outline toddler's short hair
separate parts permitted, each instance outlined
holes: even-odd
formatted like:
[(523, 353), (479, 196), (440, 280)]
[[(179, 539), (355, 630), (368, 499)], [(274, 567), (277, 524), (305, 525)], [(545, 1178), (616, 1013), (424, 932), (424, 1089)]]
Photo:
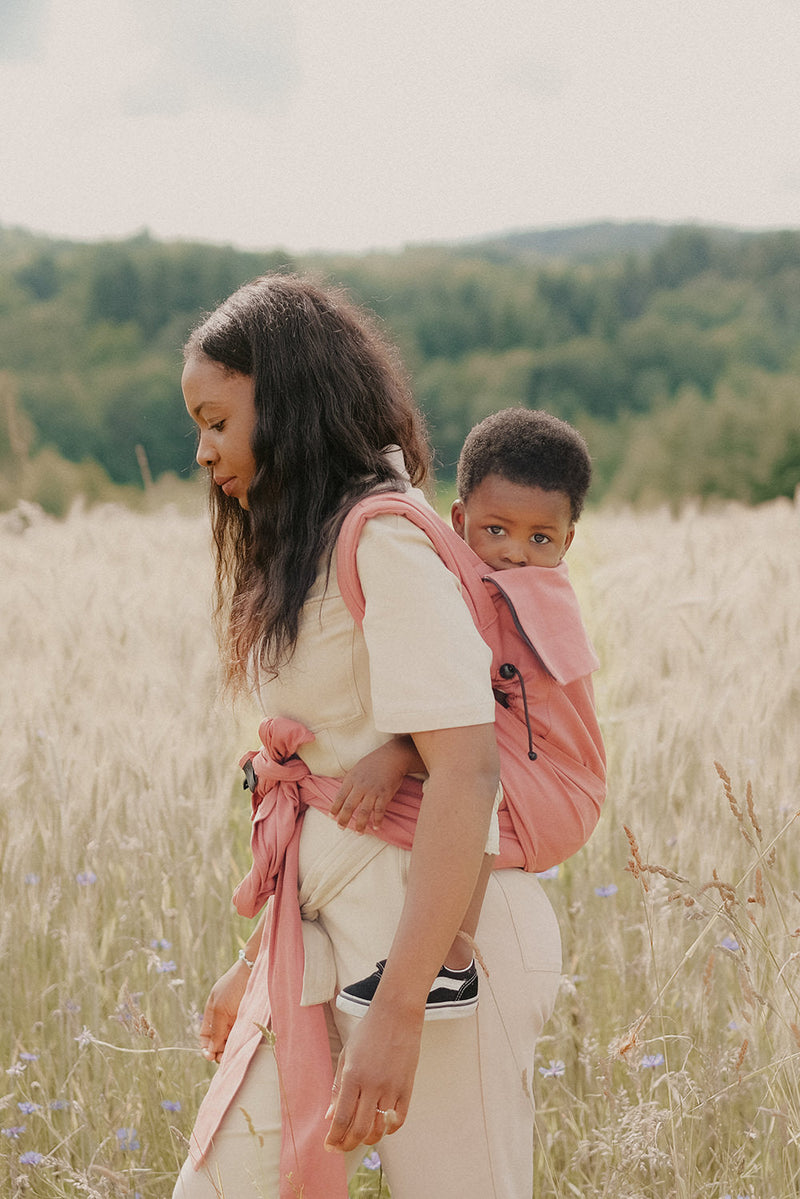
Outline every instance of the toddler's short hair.
[(490, 415), (473, 427), (465, 440), (457, 466), (458, 498), (465, 503), (474, 489), (489, 475), (497, 475), (513, 483), (566, 493), (569, 497), (573, 522), (579, 518), (591, 479), (591, 460), (585, 440), (573, 426), (544, 411), (521, 408), (508, 408)]

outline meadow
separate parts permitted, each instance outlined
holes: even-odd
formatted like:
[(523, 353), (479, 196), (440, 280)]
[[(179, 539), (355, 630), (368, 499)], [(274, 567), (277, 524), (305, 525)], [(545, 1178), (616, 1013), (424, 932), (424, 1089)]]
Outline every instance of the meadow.
[[(609, 755), (609, 798), (591, 843), (544, 880), (561, 921), (564, 949), (563, 990), (534, 1062), (536, 1194), (541, 1199), (738, 1199), (793, 1199), (800, 1191), (800, 737), (800, 510), (786, 500), (754, 508), (588, 512), (570, 553), (571, 573), (603, 665), (595, 686)], [(0, 1006), (0, 1193), (6, 1196), (167, 1198), (211, 1069), (196, 1050), (199, 1013), (211, 982), (234, 960), (249, 925), (232, 913), (229, 895), (247, 866), (248, 811), (235, 762), (255, 742), (257, 714), (244, 703), (234, 711), (221, 699), (210, 619), (210, 560), (205, 516), (99, 507), (56, 522), (30, 510), (0, 517), (0, 594), (2, 598)], [(362, 1199), (389, 1195), (373, 1154), (351, 1188)]]

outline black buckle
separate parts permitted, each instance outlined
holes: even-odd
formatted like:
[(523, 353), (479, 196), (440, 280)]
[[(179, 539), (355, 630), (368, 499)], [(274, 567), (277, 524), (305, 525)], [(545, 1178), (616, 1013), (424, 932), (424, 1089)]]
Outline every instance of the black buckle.
[(243, 783), (243, 790), (250, 790), (254, 795), (258, 784), (258, 778), (255, 772), (252, 764), (252, 760), (247, 760), (242, 767), (245, 777)]

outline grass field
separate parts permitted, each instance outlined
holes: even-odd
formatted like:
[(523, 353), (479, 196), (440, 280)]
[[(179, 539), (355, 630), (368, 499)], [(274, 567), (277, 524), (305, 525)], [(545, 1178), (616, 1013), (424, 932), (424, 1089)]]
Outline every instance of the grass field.
[[(800, 512), (787, 502), (759, 508), (586, 514), (570, 554), (572, 575), (603, 664), (596, 687), (610, 762), (609, 800), (590, 845), (544, 881), (561, 920), (565, 955), (563, 991), (535, 1062), (537, 1196), (624, 1199), (794, 1199), (800, 1191), (800, 754)], [(212, 980), (230, 964), (247, 933), (247, 923), (231, 915), (230, 894), (247, 864), (247, 813), (237, 777), (236, 758), (255, 741), (256, 715), (244, 705), (234, 714), (219, 700), (209, 614), (210, 576), (205, 518), (105, 509), (74, 513), (64, 521), (0, 519), (0, 587), (3, 639), (0, 928), (3, 1086), (0, 1096), (0, 1195), (13, 1196), (167, 1197), (210, 1070), (195, 1048), (198, 1012)], [(352, 1191), (377, 1198), (381, 1173), (365, 1167)]]

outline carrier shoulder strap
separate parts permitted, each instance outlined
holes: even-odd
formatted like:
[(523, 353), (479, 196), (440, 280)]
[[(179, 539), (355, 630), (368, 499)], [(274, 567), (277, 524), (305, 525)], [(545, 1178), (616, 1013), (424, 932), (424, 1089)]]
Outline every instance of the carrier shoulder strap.
[(473, 552), (434, 510), (401, 493), (395, 492), (380, 492), (367, 495), (352, 508), (343, 521), (337, 541), (337, 577), (341, 595), (352, 616), (359, 624), (364, 620), (365, 600), (358, 575), (356, 557), (357, 546), (365, 523), (372, 517), (392, 513), (404, 516), (424, 532), (447, 568), (464, 584), (463, 591), (474, 618), (476, 614), (475, 583), (479, 582), (481, 562)]

